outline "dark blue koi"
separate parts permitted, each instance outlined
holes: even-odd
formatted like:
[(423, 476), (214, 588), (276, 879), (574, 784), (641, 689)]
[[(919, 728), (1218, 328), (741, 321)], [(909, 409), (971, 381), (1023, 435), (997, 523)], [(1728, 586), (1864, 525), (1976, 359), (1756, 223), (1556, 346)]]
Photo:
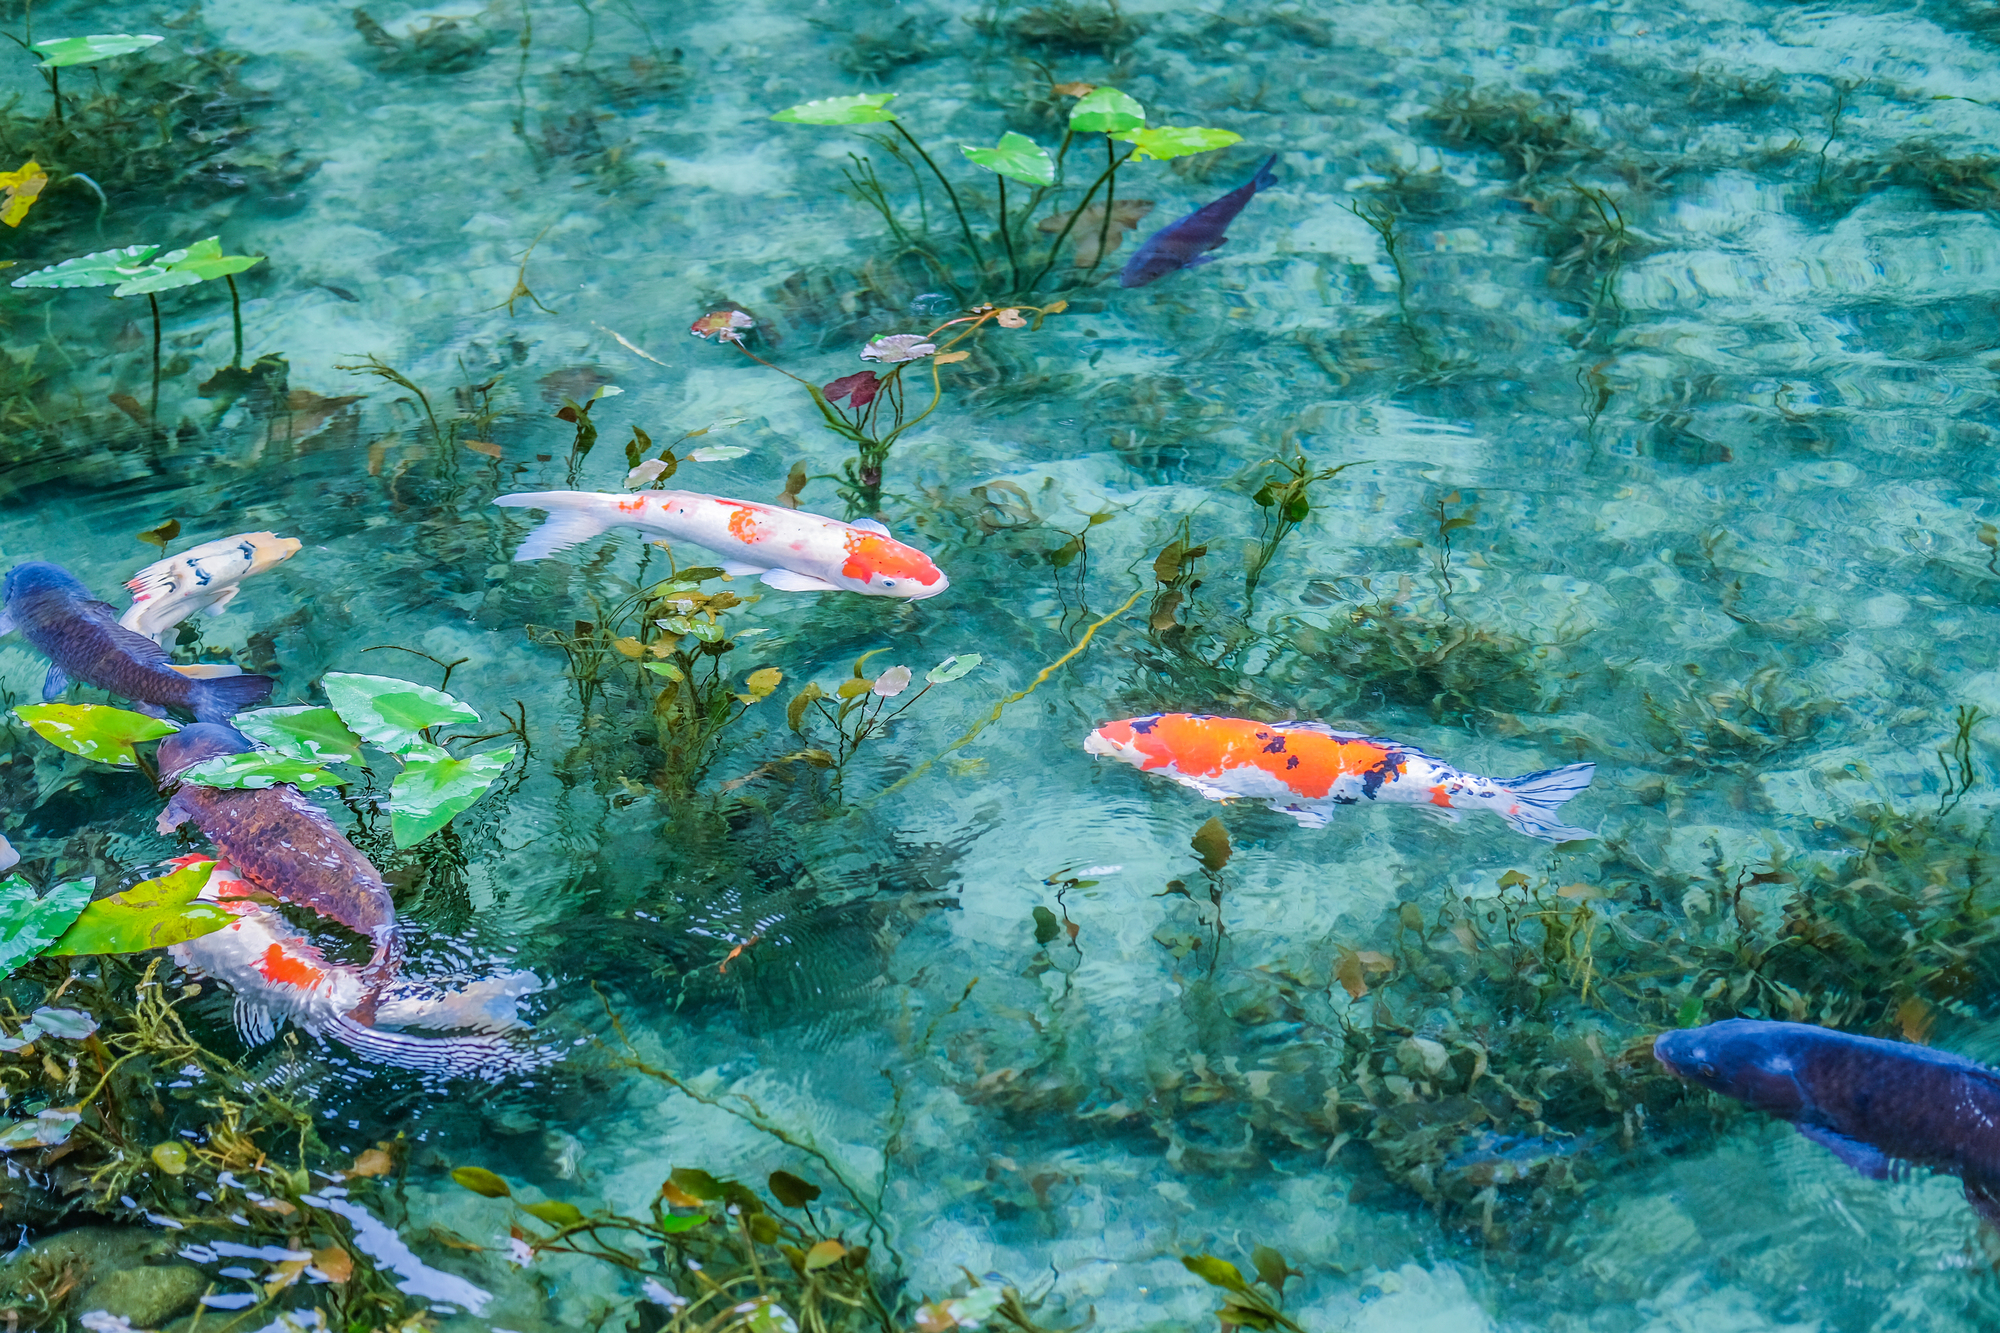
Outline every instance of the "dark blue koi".
[(1119, 273), (1119, 285), (1128, 288), (1145, 285), (1176, 271), (1212, 261), (1214, 251), (1226, 241), (1225, 230), (1258, 191), (1275, 184), (1276, 178), (1272, 171), (1276, 154), (1269, 156), (1249, 182), (1173, 223), (1149, 236)]

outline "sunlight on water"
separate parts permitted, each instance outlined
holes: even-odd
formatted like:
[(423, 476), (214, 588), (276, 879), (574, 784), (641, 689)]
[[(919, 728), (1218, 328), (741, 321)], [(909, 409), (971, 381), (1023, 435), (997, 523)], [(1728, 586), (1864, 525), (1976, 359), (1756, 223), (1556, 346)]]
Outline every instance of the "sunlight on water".
[[(129, 32), (163, 39), (40, 72), (26, 53), (1, 63), (0, 173), (39, 163), (46, 185), (13, 184), (0, 341), (0, 565), (54, 561), (121, 613), (133, 572), (199, 542), (270, 529), (303, 548), (164, 635), (175, 661), (272, 676), (275, 706), (337, 706), (317, 735), (358, 738), (306, 800), (382, 873), (414, 989), (378, 1013), (367, 944), (327, 920), (340, 892), (301, 867), (265, 899), (156, 903), (143, 886), (229, 834), (160, 831), (151, 736), (122, 764), (64, 742), (83, 714), (35, 712), (55, 649), (29, 614), (1, 652), (0, 835), (22, 856), (7, 912), (70, 912), (4, 958), (0, 1217), (34, 1245), (0, 1267), (0, 1310), (21, 1327), (229, 1327), (552, 1329), (1174, 1329), (1234, 1325), (1313, 1330), (1814, 1330), (1990, 1328), (1999, 1241), (1945, 1170), (1871, 1179), (1774, 1116), (1666, 1074), (1655, 1035), (1733, 1018), (1803, 1023), (1992, 1060), (1997, 1054), (1991, 847), (2000, 503), (1992, 492), (2000, 24), (1978, 3), (1877, 6), (984, 3), (336, 5), (208, 0), (183, 12), (56, 1), (0, 18), (23, 42)], [(1408, 783), (1307, 828), (1246, 794), (1252, 751), (1196, 790), (1083, 748), (1094, 727), (1174, 711), (1328, 726), (1403, 743), (1484, 779), (1594, 763), (1592, 785), (1548, 817), (1596, 836), (1553, 846)], [(846, 527), (778, 563), (719, 508), (708, 547), (574, 516), (542, 492), (629, 493), (659, 485), (882, 525), (910, 556)], [(319, 946), (225, 971), (179, 937), (103, 941), (208, 915)], [(332, 1001), (263, 1042), (254, 988), (308, 964)], [(240, 264), (112, 298), (113, 285), (210, 235)], [(47, 265), (132, 244), (162, 249), (89, 290), (35, 281)], [(472, 1044), (490, 1078), (453, 1078), (389, 1040)], [(340, 708), (328, 672), (412, 681), (393, 702)], [(1925, 1163), (2000, 1180), (1988, 1126)], [(59, 703), (125, 703), (77, 656)], [(56, 1003), (94, 1014), (90, 1038), (20, 1026)], [(930, 575), (950, 578), (935, 598), (855, 583)], [(260, 823), (224, 859), (287, 845)], [(545, 520), (562, 550), (513, 558)]]

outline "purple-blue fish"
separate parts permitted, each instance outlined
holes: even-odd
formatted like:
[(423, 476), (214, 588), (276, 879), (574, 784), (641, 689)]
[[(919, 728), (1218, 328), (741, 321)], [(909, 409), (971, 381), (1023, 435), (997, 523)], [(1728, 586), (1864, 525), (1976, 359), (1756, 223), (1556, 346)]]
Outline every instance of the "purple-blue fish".
[(1926, 1167), (1959, 1177), (1969, 1203), (1987, 1220), (2000, 1226), (2000, 1072), (1959, 1056), (1909, 1044), (1851, 1035), (1805, 1024), (1737, 1019), (1662, 1034), (1655, 1042), (1655, 1057), (1673, 1074), (1793, 1122), (1800, 1133), (1831, 1150), (1841, 1160), (1872, 1180), (1895, 1179), (1912, 1167)]
[(49, 658), (51, 665), (43, 690), (43, 701), (53, 700), (74, 679), (134, 702), (144, 712), (163, 717), (167, 708), (181, 709), (202, 722), (224, 722), (239, 710), (268, 699), (275, 683), (269, 676), (251, 675), (195, 680), (171, 668), (165, 650), (153, 640), (119, 625), (120, 611), (94, 597), (88, 588), (63, 568), (48, 562), (23, 562), (8, 571), (4, 584), (4, 605), (0, 605), (0, 635), (18, 629), (32, 646)]
[(1267, 158), (1254, 176), (1244, 185), (1150, 235), (1119, 273), (1120, 286), (1130, 288), (1145, 285), (1176, 271), (1212, 261), (1214, 251), (1226, 241), (1225, 230), (1258, 191), (1276, 183), (1272, 168), (1276, 160), (1275, 154)]
[(372, 863), (342, 835), (323, 810), (293, 786), (280, 783), (264, 789), (219, 789), (193, 784), (172, 785), (184, 769), (211, 758), (252, 751), (252, 744), (231, 726), (196, 724), (162, 739), (156, 755), (161, 786), (173, 792), (156, 825), (163, 834), (192, 821), (246, 882), (276, 898), (312, 910), (368, 939), (376, 951), (367, 972), (380, 977), (393, 976), (400, 957), (393, 902), (386, 884)]

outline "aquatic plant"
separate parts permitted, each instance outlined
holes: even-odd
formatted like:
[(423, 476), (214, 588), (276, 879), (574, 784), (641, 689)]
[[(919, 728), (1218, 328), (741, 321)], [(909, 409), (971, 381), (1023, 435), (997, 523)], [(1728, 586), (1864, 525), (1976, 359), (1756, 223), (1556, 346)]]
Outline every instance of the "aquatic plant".
[(229, 281), (236, 352), (231, 367), (241, 365), (242, 331), (240, 299), (233, 276), (263, 261), (261, 256), (223, 255), (218, 237), (210, 237), (162, 254), (159, 246), (138, 244), (70, 259), (14, 279), (14, 288), (67, 288), (113, 286), (113, 298), (146, 294), (152, 316), (152, 393), (149, 420), (157, 429), (161, 367), (162, 326), (157, 293), (222, 277)]
[(1276, 471), (1266, 474), (1251, 498), (1261, 511), (1261, 528), (1256, 552), (1250, 557), (1245, 576), (1245, 615), (1253, 604), (1257, 586), (1282, 543), (1311, 513), (1310, 490), (1313, 485), (1336, 477), (1342, 472), (1367, 460), (1358, 460), (1314, 471), (1303, 449), (1289, 456), (1264, 460), (1263, 466), (1276, 465)]
[(453, 17), (428, 17), (421, 26), (411, 27), (408, 38), (396, 38), (362, 8), (356, 7), (351, 16), (356, 33), (375, 51), (379, 67), (389, 72), (411, 70), (426, 73), (457, 73), (471, 68), (484, 58), (495, 39), (475, 22), (468, 27)]
[[(880, 511), (884, 468), (895, 441), (931, 415), (943, 400), (944, 390), (940, 367), (969, 359), (971, 352), (957, 346), (989, 324), (1038, 331), (1044, 318), (1068, 308), (1065, 300), (1041, 306), (979, 306), (922, 334), (893, 334), (874, 338), (859, 351), (859, 358), (891, 367), (886, 374), (867, 369), (818, 385), (755, 354), (746, 344), (745, 332), (755, 324), (750, 314), (728, 307), (705, 314), (690, 327), (692, 335), (730, 345), (746, 357), (793, 380), (808, 392), (827, 429), (856, 446), (855, 458), (844, 462), (842, 495), (852, 513), (872, 515)], [(914, 411), (902, 379), (907, 366), (923, 361), (932, 374), (932, 398), (920, 411)]]
[(63, 124), (64, 112), (59, 83), (59, 69), (66, 67), (99, 63), (146, 49), (164, 40), (162, 36), (138, 34), (102, 34), (88, 36), (45, 40), (31, 43), (28, 49), (41, 53), (43, 60), (37, 67), (50, 86), (53, 116), (58, 127)]
[[(886, 108), (896, 94), (860, 94), (820, 99), (784, 109), (773, 120), (827, 127), (888, 126), (898, 139), (877, 131), (862, 136), (909, 167), (920, 217), (917, 234), (910, 233), (869, 159), (858, 157), (848, 179), (855, 196), (879, 212), (904, 250), (919, 256), (944, 281), (962, 294), (978, 295), (996, 284), (1015, 301), (1033, 296), (1048, 279), (1073, 231), (1083, 224), (1066, 287), (1087, 281), (1137, 218), (1117, 208), (1117, 175), (1134, 158), (1162, 161), (1213, 151), (1242, 141), (1235, 132), (1204, 127), (1147, 126), (1144, 106), (1118, 89), (1073, 82), (1054, 86), (1056, 94), (1077, 99), (1067, 115), (1064, 137), (1053, 154), (1025, 135), (1008, 131), (994, 148), (960, 145), (963, 159), (995, 176), (996, 204), (986, 224), (976, 229), (958, 190), (900, 117)], [(1106, 162), (1073, 205), (1036, 229), (1052, 235), (1038, 263), (1028, 244), (1027, 226), (1042, 205), (1068, 188), (1071, 147), (1102, 136)], [(957, 223), (972, 276), (966, 283), (931, 243), (922, 181), (904, 151), (912, 152), (943, 190)], [(1029, 191), (1018, 210), (1011, 209), (1006, 196), (1010, 179)], [(1092, 208), (1101, 189), (1105, 199)]]
[(982, 663), (981, 654), (966, 654), (949, 656), (925, 674), (923, 687), (897, 705), (891, 703), (907, 692), (913, 677), (909, 667), (895, 665), (870, 678), (863, 670), (869, 658), (893, 650), (885, 648), (868, 651), (854, 662), (851, 675), (830, 691), (811, 681), (787, 704), (787, 723), (794, 732), (806, 737), (808, 721), (814, 719), (832, 728), (837, 738), (831, 751), (810, 749), (797, 756), (828, 770), (835, 793), (839, 795), (848, 765), (868, 740), (885, 735), (891, 723), (916, 704), (936, 686), (961, 679)]

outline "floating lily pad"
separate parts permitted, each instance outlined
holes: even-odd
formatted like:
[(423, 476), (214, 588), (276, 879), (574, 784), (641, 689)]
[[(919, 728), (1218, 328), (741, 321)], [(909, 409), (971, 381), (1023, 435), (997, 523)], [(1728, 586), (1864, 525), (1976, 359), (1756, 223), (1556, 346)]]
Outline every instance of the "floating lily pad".
[(1201, 127), (1157, 127), (1112, 134), (1115, 139), (1135, 145), (1134, 156), (1143, 159), (1164, 160), (1216, 150), (1242, 141), (1242, 136), (1232, 131)]
[(398, 848), (414, 846), (449, 823), (454, 816), (475, 803), (510, 764), (516, 752), (512, 746), (459, 758), (426, 754), (412, 755), (392, 785), (390, 807), (393, 835)]
[(13, 710), (16, 716), (44, 739), (66, 751), (105, 764), (134, 768), (138, 763), (133, 745), (157, 739), (179, 730), (175, 723), (107, 705), (83, 704), (25, 705)]
[(43, 56), (42, 68), (57, 68), (92, 63), (144, 50), (164, 40), (163, 36), (140, 34), (100, 34), (76, 37), (55, 39), (34, 43), (32, 49)]
[(60, 262), (15, 279), (11, 285), (20, 288), (73, 288), (103, 286), (124, 282), (143, 275), (148, 269), (148, 260), (161, 249), (156, 245), (136, 244), (116, 249), (98, 252)]
[(248, 738), (292, 758), (319, 763), (359, 761), (361, 754), (361, 741), (331, 708), (299, 706), (262, 709), (237, 714), (232, 724)]
[(975, 164), (1003, 176), (1032, 185), (1051, 185), (1055, 178), (1055, 162), (1050, 154), (1026, 136), (1010, 131), (1004, 134), (995, 148), (977, 148), (961, 145), (962, 154)]
[(25, 877), (15, 874), (0, 881), (0, 975), (8, 974), (23, 963), (38, 956), (70, 927), (90, 901), (95, 881), (89, 878), (58, 884), (39, 898)]
[(444, 692), (399, 679), (351, 673), (329, 673), (321, 680), (334, 713), (361, 739), (397, 754), (423, 742), (420, 732), (429, 728), (461, 722), (479, 722), (478, 712)]
[(331, 785), (344, 785), (345, 780), (320, 767), (317, 763), (270, 751), (254, 751), (247, 753), (220, 755), (189, 767), (179, 774), (179, 781), (213, 788), (239, 790), (259, 790), (287, 783), (303, 791)]
[(776, 113), (771, 118), (778, 121), (824, 126), (842, 126), (885, 122), (895, 120), (896, 116), (884, 108), (896, 95), (892, 93), (874, 93), (831, 97), (802, 103)]
[(1069, 128), (1075, 132), (1098, 132), (1120, 134), (1142, 127), (1145, 123), (1144, 107), (1130, 96), (1115, 89), (1101, 87), (1081, 98), (1071, 111), (1068, 122)]
[(982, 663), (983, 659), (980, 654), (965, 654), (949, 656), (926, 674), (926, 681), (931, 684), (944, 683), (959, 679), (968, 674)]
[[(69, 928), (46, 952), (54, 956), (134, 953), (175, 944), (217, 931), (237, 918), (216, 905), (196, 901), (216, 862), (201, 860), (88, 905)], [(38, 1017), (37, 1025), (50, 1030)]]

